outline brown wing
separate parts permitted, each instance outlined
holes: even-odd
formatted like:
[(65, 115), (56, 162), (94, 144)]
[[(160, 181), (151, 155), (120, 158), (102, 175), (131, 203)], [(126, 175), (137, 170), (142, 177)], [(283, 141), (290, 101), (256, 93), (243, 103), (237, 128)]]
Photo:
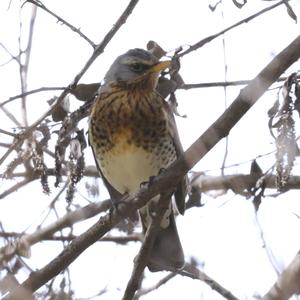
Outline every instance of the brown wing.
[[(162, 100), (164, 105), (165, 111), (168, 112), (171, 131), (171, 135), (173, 140), (176, 151), (177, 157), (178, 157), (184, 152), (180, 141), (178, 132), (174, 116), (168, 103), (164, 100)], [(175, 194), (175, 201), (178, 209), (181, 214), (184, 214), (185, 208), (185, 198), (187, 193), (188, 185), (188, 180), (187, 176), (184, 176), (177, 186), (176, 189), (174, 196)]]

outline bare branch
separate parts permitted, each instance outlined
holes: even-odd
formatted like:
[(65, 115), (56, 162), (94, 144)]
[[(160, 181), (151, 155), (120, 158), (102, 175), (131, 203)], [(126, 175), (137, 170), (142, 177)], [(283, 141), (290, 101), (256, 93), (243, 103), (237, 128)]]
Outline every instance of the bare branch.
[[(37, 230), (31, 234), (15, 234), (15, 237), (22, 238), (22, 241), (26, 243), (29, 247), (43, 240), (52, 239), (54, 233), (65, 228), (73, 226), (76, 223), (93, 217), (101, 212), (107, 211), (111, 206), (111, 200), (109, 199), (97, 203), (93, 203), (86, 206), (75, 211), (67, 213), (66, 215), (45, 227)], [(10, 245), (0, 248), (0, 265), (2, 265), (4, 261), (10, 260), (13, 256), (17, 254), (19, 250), (19, 245), (17, 242), (16, 244)], [(1, 236), (10, 236), (9, 234), (2, 233)], [(11, 236), (14, 236), (12, 233)]]
[[(242, 195), (245, 191), (250, 189), (255, 186), (255, 185), (260, 178), (257, 174), (248, 175), (244, 174), (240, 174), (220, 176), (209, 176), (202, 174), (194, 180), (192, 186), (200, 189), (203, 192), (218, 190), (226, 190), (230, 189), (237, 194), (242, 193)], [(291, 176), (288, 181), (286, 186), (287, 190), (292, 189), (300, 189), (300, 176)], [(277, 189), (276, 182), (276, 175), (266, 175), (263, 179), (266, 188)]]
[(238, 22), (219, 32), (203, 39), (195, 44), (189, 47), (187, 50), (182, 52), (183, 53), (178, 54), (179, 58), (187, 54), (200, 48), (211, 41), (229, 31), (239, 26), (244, 23), (247, 23), (259, 16), (281, 5), (286, 3), (287, 0), (282, 0), (277, 3), (258, 12)]
[(220, 284), (210, 277), (192, 265), (188, 264), (187, 263), (182, 271), (178, 271), (178, 274), (189, 277), (193, 279), (197, 279), (202, 281), (208, 285), (214, 290), (220, 294), (225, 298), (229, 300), (238, 300), (238, 298), (234, 296), (231, 292), (226, 289)]
[(0, 42), (0, 47), (2, 47), (7, 54), (11, 57), (11, 60), (16, 60), (19, 64), (19, 56), (15, 56), (8, 50), (4, 44)]
[[(250, 80), (238, 80), (236, 81), (230, 81), (212, 82), (197, 83), (191, 84), (183, 84), (178, 87), (178, 89), (182, 89), (186, 90), (198, 88), (202, 88), (219, 87), (238, 86), (242, 85), (246, 85), (250, 83), (252, 81)], [(284, 81), (289, 77), (281, 77), (275, 82), (280, 82)]]
[(22, 127), (21, 123), (17, 120), (13, 114), (4, 107), (0, 107), (0, 108), (4, 113), (13, 123), (20, 128)]
[(261, 240), (262, 242), (262, 248), (264, 249), (269, 261), (277, 275), (278, 277), (280, 274), (280, 269), (277, 263), (272, 250), (269, 246), (265, 238), (264, 232), (262, 227), (259, 221), (257, 212), (255, 209), (255, 224), (257, 227), (259, 231)]
[(295, 257), (292, 261), (282, 273), (276, 282), (272, 287), (268, 293), (261, 300), (288, 300), (291, 296), (296, 295), (300, 295), (300, 283), (299, 285), (300, 279), (300, 252), (298, 252)]
[(23, 180), (17, 183), (0, 194), (0, 200), (3, 199), (12, 193), (15, 192), (21, 188), (25, 186), (29, 183), (33, 181), (39, 177), (27, 177)]
[(41, 92), (46, 91), (50, 91), (63, 90), (66, 88), (64, 87), (43, 87), (29, 91), (27, 91), (18, 95), (14, 96), (11, 97), (1, 103), (0, 102), (0, 107), (1, 107), (13, 101), (14, 100), (24, 97), (25, 97), (32, 94)]
[(80, 29), (75, 27), (65, 20), (47, 8), (41, 1), (37, 0), (27, 0), (26, 2), (34, 4), (36, 6), (37, 6), (45, 11), (54, 17), (60, 22), (71, 29), (73, 31), (78, 34), (85, 40), (94, 48), (96, 47), (96, 44), (91, 40), (84, 34), (82, 33)]
[(138, 300), (140, 297), (145, 295), (157, 289), (161, 286), (165, 284), (177, 275), (179, 275), (176, 273), (170, 273), (164, 277), (155, 284), (152, 286), (148, 288), (145, 288), (138, 290), (133, 299), (136, 300)]
[[(11, 145), (11, 143), (6, 143), (0, 142), (0, 147), (7, 148), (9, 148)], [(1, 178), (1, 173), (0, 176)]]
[[(107, 235), (103, 237), (99, 240), (97, 241), (104, 242), (110, 242), (117, 243), (123, 245), (127, 244), (129, 242), (141, 242), (143, 239), (143, 234), (139, 233), (135, 233), (133, 234), (129, 234), (125, 236), (123, 235), (117, 236)], [(77, 238), (77, 236), (72, 234), (66, 236), (64, 235), (60, 236), (54, 235), (51, 236), (47, 234), (46, 235), (42, 235), (40, 236), (40, 240), (35, 242), (36, 243), (42, 241), (54, 241), (54, 242), (58, 241), (69, 242)], [(18, 232), (0, 232), (0, 237), (5, 238), (13, 238), (15, 239), (33, 235), (35, 234), (26, 234)], [(5, 247), (1, 247), (3, 248), (0, 248), (0, 252), (5, 251)], [(95, 213), (95, 215), (99, 213), (98, 209)], [(5, 257), (6, 262), (7, 261), (9, 257)], [(0, 265), (2, 262), (2, 258), (1, 256)], [(111, 203), (111, 200), (106, 200), (110, 203)], [(85, 220), (89, 218), (89, 216), (87, 216)], [(28, 238), (32, 240), (32, 237)], [(60, 228), (56, 231), (61, 230)], [(75, 219), (74, 224), (76, 223)], [(71, 227), (73, 226), (69, 226), (67, 227)], [(99, 212), (102, 212), (102, 208), (101, 211)], [(83, 220), (78, 220), (81, 221)], [(17, 253), (16, 251), (15, 254)]]
[(111, 30), (108, 32), (104, 38), (101, 43), (96, 46), (94, 51), (92, 55), (83, 68), (79, 74), (75, 77), (74, 82), (72, 86), (74, 87), (86, 71), (98, 56), (103, 53), (105, 48), (110, 41), (118, 31), (123, 24), (125, 24), (127, 19), (132, 12), (139, 0), (131, 0), (128, 5), (124, 11), (113, 26)]
[(12, 133), (2, 129), (0, 129), (0, 133), (8, 135), (14, 137), (16, 137), (16, 134)]
[[(34, 26), (36, 17), (36, 11), (37, 11), (36, 7), (33, 7), (29, 26), (29, 31), (27, 45), (24, 51), (22, 50), (21, 45), (21, 32), (22, 24), (20, 21), (20, 27), (19, 48), (19, 56), (20, 58), (22, 54), (25, 54), (25, 60), (23, 64), (22, 61), (19, 61), (19, 72), (21, 87), (21, 93), (24, 94), (27, 90), (27, 80), (29, 64), (30, 60), (32, 43), (33, 39)], [(26, 98), (24, 95), (21, 99), (21, 106), (23, 121), (24, 126), (28, 126), (27, 111), (27, 107)]]

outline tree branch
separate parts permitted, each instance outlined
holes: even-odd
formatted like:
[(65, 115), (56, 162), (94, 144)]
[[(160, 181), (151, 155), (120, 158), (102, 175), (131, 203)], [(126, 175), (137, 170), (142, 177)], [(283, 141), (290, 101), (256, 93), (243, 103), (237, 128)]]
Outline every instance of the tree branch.
[(206, 44), (210, 42), (216, 38), (235, 28), (244, 23), (247, 23), (259, 16), (283, 4), (287, 4), (285, 2), (290, 0), (282, 0), (277, 3), (258, 12), (234, 24), (223, 30), (218, 33), (212, 35), (201, 40), (195, 44), (191, 46), (186, 50), (177, 55), (181, 57), (187, 54), (200, 48)]
[(95, 43), (91, 40), (85, 35), (80, 31), (80, 29), (75, 27), (65, 20), (47, 8), (41, 1), (37, 0), (26, 0), (26, 2), (30, 3), (42, 9), (54, 17), (61, 23), (68, 27), (73, 31), (78, 34), (85, 40), (94, 48), (96, 47)]
[[(221, 176), (208, 176), (204, 174), (201, 174), (193, 181), (192, 186), (199, 189), (203, 192), (219, 190), (227, 190), (231, 189), (234, 193), (240, 194), (238, 193), (244, 194), (245, 191), (249, 190), (253, 187), (255, 187), (255, 185), (260, 178), (257, 174), (250, 174), (248, 175), (244, 174), (240, 174)], [(287, 190), (292, 189), (300, 189), (300, 176), (291, 176), (288, 181), (286, 187)], [(266, 175), (263, 179), (266, 188), (277, 189), (276, 180), (276, 175)]]
[(6, 100), (1, 103), (0, 102), (0, 107), (2, 107), (7, 104), (14, 100), (24, 97), (25, 97), (32, 94), (41, 92), (46, 91), (50, 91), (63, 90), (67, 87), (42, 87), (33, 90), (27, 91), (23, 93), (19, 94), (15, 96), (10, 97)]
[(23, 181), (18, 182), (11, 187), (6, 190), (2, 193), (0, 195), (0, 200), (3, 199), (12, 193), (16, 192), (16, 191), (25, 186), (27, 186), (27, 184), (33, 181), (39, 177), (35, 177), (33, 176), (31, 177), (27, 177), (22, 180)]
[[(22, 24), (20, 20), (20, 27), (19, 48), (19, 57), (21, 58), (22, 54), (25, 54), (25, 59), (24, 63), (21, 61), (19, 61), (19, 72), (21, 87), (21, 92), (23, 95), (26, 93), (27, 89), (27, 81), (29, 65), (31, 55), (31, 51), (33, 38), (34, 28), (36, 17), (37, 8), (36, 7), (32, 7), (32, 11), (30, 20), (29, 29), (28, 39), (27, 44), (25, 50), (22, 50), (21, 43), (21, 34)], [(24, 126), (28, 126), (27, 109), (26, 97), (27, 96), (22, 96), (21, 101), (21, 108), (23, 123)]]
[[(93, 217), (101, 212), (104, 212), (111, 208), (111, 200), (109, 199), (97, 203), (93, 203), (74, 211), (68, 213), (54, 222), (45, 227), (38, 229), (34, 233), (30, 234), (21, 234), (15, 235), (15, 238), (21, 238), (22, 244), (26, 243), (27, 247), (29, 247), (41, 241), (53, 236), (54, 233), (65, 228), (73, 226), (76, 223)], [(0, 248), (0, 267), (4, 261), (8, 261), (15, 255), (19, 252), (20, 244), (18, 241), (16, 243), (7, 245), (7, 246)], [(0, 236), (5, 236), (5, 233), (1, 233)]]
[(136, 300), (138, 300), (140, 297), (145, 295), (157, 289), (161, 286), (165, 284), (177, 275), (178, 275), (178, 273), (174, 273), (170, 272), (170, 273), (161, 279), (155, 284), (152, 286), (148, 288), (145, 288), (138, 290), (133, 299)]
[(300, 283), (299, 285), (300, 279), (300, 252), (298, 252), (295, 257), (292, 261), (282, 273), (276, 282), (272, 287), (268, 293), (261, 300), (288, 300), (291, 296), (296, 295), (300, 295)]
[(238, 298), (236, 297), (229, 291), (220, 284), (204, 273), (192, 265), (190, 264), (186, 264), (183, 270), (178, 272), (180, 275), (192, 278), (193, 279), (197, 279), (202, 281), (208, 285), (214, 290), (220, 294), (225, 298), (229, 300), (238, 300)]
[[(235, 86), (246, 85), (250, 83), (252, 81), (250, 80), (238, 80), (234, 81), (230, 81), (210, 82), (197, 83), (187, 84), (182, 84), (182, 85), (177, 88), (179, 89), (187, 90), (191, 89), (200, 88), (222, 87)], [(276, 82), (280, 82), (284, 81), (289, 77), (284, 76), (277, 79)]]

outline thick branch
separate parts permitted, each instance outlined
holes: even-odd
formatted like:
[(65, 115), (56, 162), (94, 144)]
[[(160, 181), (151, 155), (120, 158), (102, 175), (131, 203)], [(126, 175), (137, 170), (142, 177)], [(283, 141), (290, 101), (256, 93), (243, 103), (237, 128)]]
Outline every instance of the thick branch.
[[(59, 256), (55, 258), (47, 265), (43, 268), (33, 273), (22, 285), (21, 287), (34, 291), (58, 274), (68, 266), (87, 248), (99, 239), (121, 220), (121, 216), (129, 216), (137, 209), (145, 205), (149, 199), (177, 184), (178, 181), (224, 137), (227, 136), (230, 131), (248, 110), (255, 104), (258, 99), (281, 74), (299, 58), (300, 54), (300, 35), (285, 49), (281, 52), (253, 79), (248, 86), (243, 89), (238, 97), (214, 123), (191, 145), (183, 155), (164, 172), (155, 178), (148, 189), (141, 189), (137, 194), (125, 198), (123, 202), (118, 207), (118, 213), (115, 209), (110, 214), (103, 217), (94, 225), (84, 233), (77, 238), (61, 252)], [(6, 299), (16, 299), (15, 297), (17, 290)]]
[[(204, 192), (218, 190), (226, 190), (230, 189), (237, 193), (241, 193), (254, 187), (256, 183), (260, 178), (257, 174), (247, 175), (243, 174), (239, 174), (222, 176), (207, 176), (203, 174), (196, 179), (194, 181), (192, 185)], [(300, 189), (300, 176), (291, 176), (288, 181), (286, 187), (287, 190), (292, 189)], [(263, 178), (265, 187), (272, 189), (277, 189), (276, 180), (276, 175), (268, 175)]]
[(298, 252), (295, 257), (285, 270), (282, 273), (276, 282), (272, 287), (268, 293), (264, 296), (262, 300), (288, 300), (291, 296), (300, 294), (300, 252)]
[[(54, 233), (65, 228), (73, 226), (76, 223), (87, 219), (93, 217), (101, 212), (107, 211), (111, 206), (111, 200), (109, 199), (97, 203), (93, 203), (74, 211), (68, 213), (61, 218), (52, 223), (45, 227), (38, 229), (34, 233), (30, 234), (15, 235), (15, 238), (21, 238), (22, 244), (27, 243), (25, 244), (29, 247), (40, 241), (45, 240), (50, 237), (52, 237)], [(4, 247), (0, 248), (0, 265), (2, 265), (4, 261), (8, 261), (15, 255), (19, 252), (20, 246), (18, 242), (17, 243), (8, 245)], [(4, 232), (0, 236), (5, 236)]]
[[(247, 189), (247, 190), (254, 186), (259, 178), (256, 174), (239, 174), (220, 176), (212, 176), (204, 174), (200, 172), (198, 177), (196, 173), (194, 173), (194, 178), (197, 177), (193, 182), (193, 185), (200, 188), (203, 192), (218, 190), (226, 190), (230, 189), (236, 192), (241, 191)], [(294, 189), (300, 189), (300, 176), (293, 176), (291, 175), (287, 183), (286, 188), (287, 190)], [(276, 175), (268, 175), (264, 177), (264, 181), (266, 188), (275, 189), (277, 188), (276, 183)], [(99, 177), (99, 172), (95, 166), (87, 166), (84, 171), (83, 174), (84, 177)], [(31, 175), (26, 172), (16, 172), (11, 175), (12, 178), (23, 177), (27, 177)], [(55, 169), (49, 168), (47, 171), (47, 176), (55, 176)], [(68, 171), (64, 168), (62, 171), (62, 175), (66, 176)]]

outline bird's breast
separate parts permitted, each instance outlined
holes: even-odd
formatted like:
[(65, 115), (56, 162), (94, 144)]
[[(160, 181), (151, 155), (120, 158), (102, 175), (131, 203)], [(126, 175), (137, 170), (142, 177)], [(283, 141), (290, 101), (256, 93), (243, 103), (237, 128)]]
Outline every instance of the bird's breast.
[(165, 113), (160, 102), (160, 98), (157, 99), (157, 95), (153, 94), (153, 100), (150, 95), (139, 96), (133, 92), (119, 91), (121, 92), (113, 94), (108, 98), (99, 99), (92, 111), (90, 122), (90, 141), (94, 151), (95, 157), (103, 175), (115, 189), (122, 193), (129, 192), (133, 192), (139, 189), (142, 182), (149, 181), (149, 177), (158, 175), (160, 170), (169, 166), (176, 158), (176, 153), (173, 141), (168, 128), (168, 124)]
[(161, 169), (167, 168), (176, 158), (175, 150), (171, 142), (168, 138), (163, 139), (158, 143), (154, 143), (146, 147), (132, 143), (130, 139), (128, 139), (132, 133), (128, 130), (123, 130), (114, 135), (113, 142), (114, 146), (107, 151), (103, 151), (96, 156), (97, 158), (98, 164), (103, 174), (113, 187), (121, 193), (137, 191), (140, 187), (141, 183), (149, 181), (149, 177), (158, 175)]

